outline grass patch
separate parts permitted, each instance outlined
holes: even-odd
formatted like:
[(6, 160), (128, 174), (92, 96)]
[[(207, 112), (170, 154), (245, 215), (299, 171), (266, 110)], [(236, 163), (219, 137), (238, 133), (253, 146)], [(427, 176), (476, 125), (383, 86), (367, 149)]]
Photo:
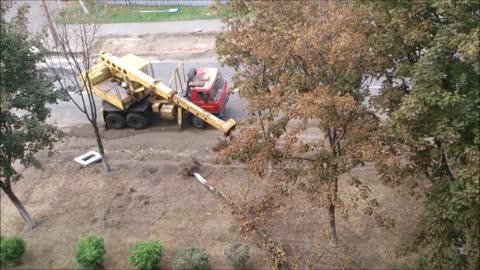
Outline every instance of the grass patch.
[[(155, 6), (117, 5), (97, 3), (84, 1), (85, 4), (90, 14), (84, 14), (83, 10), (78, 1), (66, 2), (66, 6), (64, 12), (65, 20), (67, 24), (73, 24), (81, 22), (88, 23), (92, 23), (96, 22), (101, 24), (108, 23), (152, 22), (159, 21), (191, 20), (204, 19), (215, 19), (219, 17), (211, 14), (209, 7), (201, 6)], [(171, 8), (179, 8), (179, 11), (175, 13), (161, 12), (154, 12), (142, 13), (139, 11), (150, 11), (167, 10)], [(63, 18), (58, 13), (55, 18), (57, 23), (63, 23)]]

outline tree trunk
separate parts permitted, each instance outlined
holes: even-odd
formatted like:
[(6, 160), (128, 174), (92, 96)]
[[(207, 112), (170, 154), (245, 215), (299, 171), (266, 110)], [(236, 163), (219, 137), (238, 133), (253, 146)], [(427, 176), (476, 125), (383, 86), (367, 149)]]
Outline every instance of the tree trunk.
[(110, 172), (111, 170), (110, 166), (107, 160), (104, 149), (103, 144), (98, 127), (96, 124), (92, 124), (95, 134), (97, 142), (97, 147), (98, 145), (100, 155), (101, 155), (104, 167), (105, 172)]
[(35, 222), (23, 205), (13, 192), (10, 187), (5, 186), (1, 185), (2, 190), (7, 194), (11, 201), (17, 209), (24, 220), (26, 222), (29, 229), (32, 229), (36, 227), (36, 223)]
[(338, 247), (338, 241), (336, 227), (336, 220), (335, 216), (336, 204), (338, 193), (338, 179), (336, 176), (333, 182), (333, 187), (330, 202), (329, 209), (329, 220), (331, 232), (331, 242), (334, 247)]
[(337, 247), (338, 245), (338, 241), (336, 229), (335, 209), (335, 205), (332, 203), (331, 203), (328, 210), (329, 210), (329, 219), (331, 234), (331, 242), (334, 247)]

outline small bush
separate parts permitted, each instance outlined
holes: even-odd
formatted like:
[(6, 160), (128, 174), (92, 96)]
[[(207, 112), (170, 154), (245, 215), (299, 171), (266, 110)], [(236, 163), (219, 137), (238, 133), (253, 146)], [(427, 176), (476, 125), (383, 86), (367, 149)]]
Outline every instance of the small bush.
[(191, 269), (192, 270), (204, 270), (208, 268), (208, 261), (209, 257), (208, 253), (204, 250), (197, 247), (189, 247), (176, 254), (173, 262), (172, 267), (175, 270)]
[(78, 241), (77, 248), (76, 257), (75, 255), (76, 260), (83, 268), (88, 269), (94, 269), (102, 264), (104, 254), (106, 253), (104, 245), (104, 239), (95, 235), (89, 235), (83, 237)]
[(1, 238), (0, 243), (0, 262), (6, 265), (10, 266), (14, 266), (18, 264), (23, 256), (25, 252), (25, 242), (20, 238), (15, 236), (8, 238)]
[(238, 270), (239, 269), (243, 269), (245, 266), (250, 257), (250, 249), (248, 245), (244, 245), (240, 243), (235, 243), (225, 248), (224, 253), (227, 257), (227, 261), (230, 266), (234, 269)]
[(137, 243), (130, 248), (129, 253), (128, 259), (129, 263), (133, 266), (138, 270), (150, 270), (154, 269), (156, 265), (160, 262), (162, 254), (163, 247), (161, 245), (158, 241), (147, 241), (143, 242)]

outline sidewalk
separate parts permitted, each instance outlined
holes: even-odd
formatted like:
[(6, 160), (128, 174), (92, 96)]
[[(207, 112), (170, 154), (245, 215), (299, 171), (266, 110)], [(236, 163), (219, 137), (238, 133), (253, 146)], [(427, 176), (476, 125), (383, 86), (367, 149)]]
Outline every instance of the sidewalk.
[(101, 24), (99, 30), (99, 36), (110, 35), (138, 35), (145, 34), (168, 33), (188, 33), (195, 32), (200, 29), (204, 32), (221, 32), (223, 23), (218, 19), (212, 19), (210, 20), (175, 21), (148, 22), (142, 23), (128, 23), (106, 24)]

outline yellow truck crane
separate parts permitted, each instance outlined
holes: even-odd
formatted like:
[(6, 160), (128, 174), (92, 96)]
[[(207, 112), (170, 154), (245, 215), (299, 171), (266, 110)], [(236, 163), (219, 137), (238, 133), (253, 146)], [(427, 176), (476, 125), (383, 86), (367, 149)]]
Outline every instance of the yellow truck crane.
[[(154, 77), (153, 68), (150, 62), (133, 54), (129, 54), (121, 58), (106, 52), (100, 52), (100, 63), (82, 73), (84, 83), (90, 83), (89, 89), (97, 96), (102, 99), (102, 112), (107, 128), (122, 128), (126, 126), (136, 129), (146, 128), (151, 122), (154, 112), (159, 113), (161, 119), (176, 120), (180, 131), (183, 126), (184, 114), (189, 113), (195, 120), (207, 123), (215, 128), (221, 130), (227, 137), (236, 125), (235, 120), (231, 119), (224, 121), (179, 94), (176, 89), (172, 89)], [(183, 85), (191, 91), (190, 85), (199, 86), (191, 81), (186, 81)]]

